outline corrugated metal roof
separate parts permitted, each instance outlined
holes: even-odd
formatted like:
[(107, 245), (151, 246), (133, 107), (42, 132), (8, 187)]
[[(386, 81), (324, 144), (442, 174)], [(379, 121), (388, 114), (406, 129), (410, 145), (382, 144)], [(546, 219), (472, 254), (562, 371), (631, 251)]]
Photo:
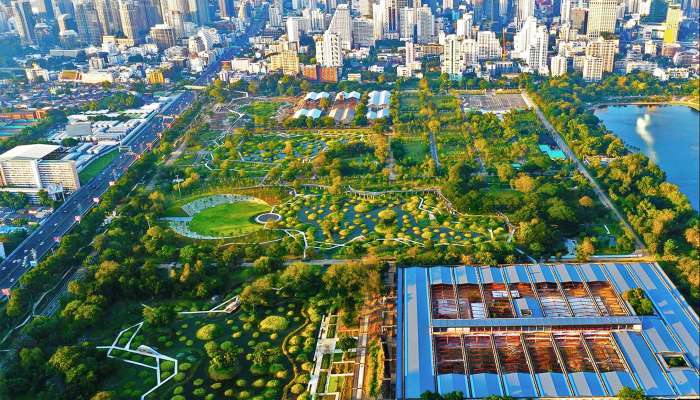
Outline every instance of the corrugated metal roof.
[(647, 395), (654, 396), (673, 396), (677, 395), (666, 379), (656, 359), (647, 346), (639, 333), (627, 331), (620, 331), (612, 333), (619, 346), (638, 382), (642, 387)]
[(570, 264), (564, 264), (562, 265), (556, 265), (552, 267), (558, 277), (560, 282), (580, 282), (584, 281), (574, 266)]
[(481, 373), (477, 374), (470, 374), (469, 376), (472, 393), (472, 397), (487, 397), (491, 395), (503, 395), (499, 375), (492, 373)]
[(530, 283), (528, 275), (527, 268), (523, 265), (513, 265), (505, 267), (505, 272), (507, 278), (510, 283)]
[(626, 371), (612, 371), (610, 372), (601, 372), (601, 376), (609, 391), (612, 395), (619, 393), (619, 391), (626, 387), (631, 388), (636, 388), (635, 383), (630, 374)]
[(482, 283), (486, 284), (493, 283), (503, 283), (505, 282), (501, 267), (488, 267), (483, 267), (479, 268)]
[(583, 276), (588, 282), (599, 281), (607, 282), (608, 280), (601, 266), (596, 264), (581, 264), (580, 269)]
[(477, 275), (476, 268), (472, 266), (463, 266), (459, 267), (455, 267), (454, 270), (455, 279), (457, 284), (477, 284), (479, 283)]
[(506, 393), (506, 395), (514, 397), (537, 397), (537, 393), (534, 382), (531, 375), (527, 373), (518, 372), (520, 373), (511, 373), (503, 374), (503, 381)]
[(417, 398), (425, 391), (435, 391), (435, 373), (433, 368), (432, 337), (430, 329), (430, 312), (427, 269), (421, 268), (409, 268), (404, 270), (404, 321), (405, 325), (403, 349), (404, 353), (405, 396), (409, 398)]
[(532, 276), (535, 282), (556, 282), (554, 275), (549, 265), (534, 264), (534, 265), (529, 266), (531, 273), (532, 271)]
[(438, 389), (439, 393), (448, 393), (456, 391), (462, 392), (465, 396), (469, 396), (469, 390), (468, 385), (467, 376), (462, 374), (442, 374), (437, 376), (437, 381)]
[(605, 390), (602, 383), (595, 372), (575, 372), (567, 374), (575, 393), (575, 395), (583, 397), (601, 397), (606, 395)]
[(433, 267), (429, 268), (430, 280), (430, 284), (453, 284), (452, 273), (452, 268), (448, 267)]
[(567, 385), (565, 375), (560, 372), (548, 372), (544, 373), (539, 373), (534, 375), (540, 389), (541, 396), (550, 397), (563, 397), (570, 396), (571, 394)]

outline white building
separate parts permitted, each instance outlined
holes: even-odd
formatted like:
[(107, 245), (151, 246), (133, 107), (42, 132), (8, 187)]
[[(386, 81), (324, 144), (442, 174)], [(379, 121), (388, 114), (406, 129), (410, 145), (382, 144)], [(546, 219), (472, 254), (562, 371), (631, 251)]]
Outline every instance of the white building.
[(587, 21), (587, 34), (589, 38), (595, 38), (599, 36), (603, 33), (614, 33), (617, 19), (618, 0), (590, 0)]
[(491, 31), (479, 31), (477, 34), (478, 58), (480, 60), (485, 60), (492, 59), (500, 57), (501, 53), (501, 49), (499, 40), (497, 38), (495, 33)]
[(373, 20), (363, 17), (353, 18), (353, 27), (352, 31), (353, 39), (353, 43), (358, 46), (366, 47), (373, 46), (375, 42)]
[(530, 70), (543, 74), (547, 72), (547, 55), (549, 35), (548, 31), (545, 25), (538, 25), (537, 20), (533, 17), (528, 17), (524, 22), (521, 30), (515, 35), (513, 57), (524, 60), (528, 66)]
[(598, 81), (602, 79), (603, 71), (603, 62), (602, 58), (598, 57), (590, 56), (584, 56), (583, 59), (583, 65), (582, 69), (583, 79), (590, 82), (594, 81)]
[(424, 4), (422, 7), (416, 8), (416, 39), (419, 44), (426, 44), (435, 42), (435, 18), (429, 6)]
[(339, 36), (328, 29), (323, 35), (319, 35), (315, 37), (316, 51), (316, 57), (317, 63), (324, 67), (341, 67), (343, 64), (343, 55), (342, 42)]
[(336, 9), (329, 26), (328, 31), (337, 35), (341, 42), (342, 48), (348, 50), (352, 49), (352, 32), (353, 26), (349, 6), (346, 4), (341, 4)]
[(567, 73), (568, 63), (567, 58), (560, 55), (556, 55), (551, 58), (551, 62), (550, 71), (551, 76), (559, 76), (563, 75)]
[(5, 191), (26, 194), (36, 199), (40, 190), (45, 190), (52, 195), (63, 192), (72, 192), (78, 189), (80, 185), (76, 168), (75, 162), (71, 160), (63, 160), (59, 152), (60, 146), (41, 144), (18, 146), (0, 155), (0, 190)]
[(520, 28), (528, 18), (535, 16), (535, 0), (517, 0), (516, 28)]

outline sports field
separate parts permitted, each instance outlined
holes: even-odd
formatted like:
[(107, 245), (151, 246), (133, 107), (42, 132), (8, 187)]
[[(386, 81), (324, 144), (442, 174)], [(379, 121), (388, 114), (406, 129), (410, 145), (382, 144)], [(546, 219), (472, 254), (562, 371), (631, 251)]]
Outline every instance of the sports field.
[(249, 233), (259, 229), (263, 226), (254, 221), (254, 217), (259, 214), (270, 211), (270, 207), (262, 202), (241, 201), (236, 203), (223, 204), (205, 209), (195, 215), (189, 225), (190, 229), (195, 232), (203, 235), (220, 236), (231, 236)]

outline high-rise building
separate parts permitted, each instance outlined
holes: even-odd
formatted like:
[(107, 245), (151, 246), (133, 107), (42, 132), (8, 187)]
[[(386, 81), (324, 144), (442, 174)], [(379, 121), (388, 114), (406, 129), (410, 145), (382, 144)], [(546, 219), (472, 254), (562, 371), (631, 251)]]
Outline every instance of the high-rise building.
[(351, 50), (352, 46), (352, 30), (353, 26), (349, 6), (348, 4), (342, 4), (337, 7), (329, 25), (328, 31), (329, 31), (337, 35), (341, 41), (343, 49)]
[(353, 29), (352, 27), (353, 43), (359, 46), (366, 47), (373, 46), (375, 42), (373, 28), (373, 20), (363, 17), (353, 18)]
[(432, 13), (431, 9), (428, 5), (424, 5), (421, 7), (416, 8), (416, 41), (421, 44), (426, 44), (434, 42), (436, 37), (435, 18)]
[(580, 34), (586, 33), (586, 30), (588, 18), (588, 10), (584, 8), (579, 7), (575, 7), (571, 9), (570, 15), (571, 23), (571, 28), (576, 30)]
[(287, 18), (286, 23), (287, 40), (291, 43), (300, 43), (299, 22), (299, 17), (293, 17), (291, 16)]
[(76, 0), (74, 4), (76, 25), (77, 27), (80, 40), (84, 45), (99, 45), (101, 42), (102, 34), (101, 27), (97, 11), (95, 7), (95, 3), (91, 0)]
[(517, 3), (516, 26), (519, 29), (523, 25), (527, 18), (535, 16), (535, 0), (518, 0)]
[(316, 57), (317, 63), (324, 67), (341, 67), (343, 64), (343, 56), (342, 41), (337, 34), (328, 30), (322, 35), (317, 35), (315, 38), (316, 52)]
[(617, 0), (589, 0), (589, 6), (587, 26), (586, 32), (589, 38), (595, 38), (604, 33), (614, 33), (616, 25), (618, 4)]
[(153, 43), (156, 44), (159, 50), (162, 51), (168, 48), (175, 46), (176, 42), (176, 38), (175, 31), (172, 27), (166, 24), (160, 24), (153, 26), (150, 30), (150, 36)]
[(464, 72), (466, 67), (464, 57), (464, 52), (462, 47), (464, 39), (462, 37), (455, 35), (449, 35), (445, 37), (443, 49), (443, 53), (441, 57), (441, 73), (450, 75), (450, 79), (460, 79)]
[(560, 55), (556, 55), (551, 58), (550, 72), (551, 76), (561, 76), (567, 74), (567, 58)]
[(54, 8), (52, 4), (51, 0), (35, 0), (31, 2), (36, 15), (40, 16), (46, 19), (54, 19), (55, 15), (54, 12)]
[(678, 32), (680, 23), (682, 16), (682, 12), (681, 8), (679, 4), (672, 3), (668, 5), (668, 9), (666, 18), (665, 23), (665, 27), (663, 39), (664, 44), (672, 44), (677, 42), (678, 36)]
[(384, 14), (386, 11), (386, 7), (383, 7), (387, 0), (380, 0), (378, 4), (373, 7), (373, 17), (372, 15), (374, 39), (379, 40), (384, 39), (385, 25), (385, 18)]
[(190, 11), (193, 16), (193, 20), (197, 25), (202, 26), (211, 24), (211, 21), (209, 9), (209, 4), (207, 0), (190, 0), (189, 5)]
[(402, 40), (413, 40), (417, 22), (416, 20), (417, 16), (416, 9), (409, 7), (405, 7), (399, 10), (399, 38)]
[(46, 190), (51, 196), (63, 192), (73, 192), (80, 187), (75, 161), (62, 159), (60, 152), (60, 145), (34, 144), (30, 145), (18, 146), (0, 155), (0, 186), (2, 191), (25, 193), (34, 199), (38, 198), (39, 191)]
[(562, 24), (569, 23), (571, 20), (571, 16), (572, 0), (561, 0), (560, 7), (560, 23)]
[(119, 10), (119, 2), (114, 0), (95, 0), (94, 4), (96, 9), (98, 18), (103, 35), (115, 35), (121, 32), (121, 22)]
[(471, 38), (473, 23), (473, 16), (469, 13), (465, 13), (456, 23), (456, 30), (455, 32), (457, 36), (461, 36), (467, 38)]
[(586, 55), (589, 56), (600, 58), (602, 62), (602, 72), (612, 72), (614, 67), (614, 61), (615, 55), (618, 53), (619, 43), (618, 39), (604, 39), (600, 37), (589, 42), (586, 48)]
[(282, 15), (282, 10), (277, 4), (271, 4), (268, 9), (268, 23), (271, 28), (280, 28), (284, 27)]
[(219, 0), (218, 5), (219, 5), (220, 17), (223, 18), (231, 18), (236, 16), (236, 10), (234, 4), (234, 0)]
[(416, 62), (416, 53), (414, 43), (411, 41), (406, 41), (405, 43), (404, 41), (405, 53), (405, 65), (409, 66)]
[(603, 61), (600, 57), (588, 56), (583, 56), (583, 64), (582, 71), (584, 80), (589, 82), (598, 81), (602, 79), (603, 69)]
[(477, 34), (478, 58), (479, 60), (483, 60), (494, 59), (500, 57), (501, 53), (501, 46), (499, 41), (494, 32), (490, 31), (479, 31)]
[(454, 0), (442, 0), (442, 10), (449, 10), (454, 9)]
[(140, 15), (140, 6), (133, 0), (119, 0), (119, 10), (123, 33), (125, 37), (133, 40), (138, 43), (142, 37), (142, 33), (145, 27), (142, 23), (145, 17)]
[(515, 35), (513, 57), (524, 60), (529, 67), (531, 71), (537, 72), (543, 74), (547, 72), (547, 54), (549, 35), (546, 25), (538, 25), (536, 18), (531, 16), (525, 20), (520, 31)]
[(59, 16), (57, 15), (64, 14), (69, 14), (72, 18), (74, 15), (74, 6), (72, 0), (53, 0), (54, 15)]
[(22, 43), (25, 44), (30, 45), (35, 43), (34, 33), (33, 29), (35, 25), (35, 19), (31, 8), (31, 4), (29, 0), (15, 0), (11, 3), (12, 7), (12, 11), (14, 15), (15, 25)]
[(270, 57), (270, 70), (281, 70), (285, 75), (289, 75), (293, 76), (298, 74), (300, 70), (299, 57), (297, 51), (289, 49), (284, 49)]

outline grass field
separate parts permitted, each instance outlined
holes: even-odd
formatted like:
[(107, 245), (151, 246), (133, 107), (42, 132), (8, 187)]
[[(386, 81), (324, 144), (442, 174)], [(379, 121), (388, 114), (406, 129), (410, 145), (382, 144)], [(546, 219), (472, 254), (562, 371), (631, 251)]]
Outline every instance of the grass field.
[(266, 204), (259, 202), (242, 201), (237, 203), (224, 204), (206, 209), (195, 215), (190, 223), (190, 229), (195, 232), (205, 235), (222, 236), (229, 236), (249, 233), (259, 229), (263, 226), (252, 220), (258, 214), (269, 211), (270, 207)]
[(264, 118), (270, 118), (274, 117), (281, 104), (276, 102), (269, 102), (263, 101), (249, 104), (241, 107), (241, 111), (254, 117), (257, 116)]
[(119, 155), (119, 151), (112, 151), (108, 153), (101, 156), (92, 162), (85, 168), (79, 173), (79, 177), (81, 184), (85, 184), (91, 180), (96, 176), (115, 158)]

